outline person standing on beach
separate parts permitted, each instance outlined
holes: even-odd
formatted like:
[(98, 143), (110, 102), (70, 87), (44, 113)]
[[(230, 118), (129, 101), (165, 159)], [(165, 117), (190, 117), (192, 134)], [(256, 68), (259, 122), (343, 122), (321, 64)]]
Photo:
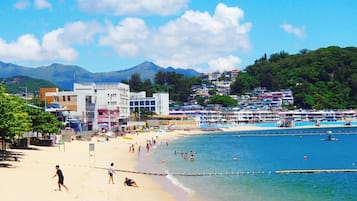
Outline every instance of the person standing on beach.
[(59, 189), (57, 190), (61, 191), (61, 186), (63, 186), (68, 192), (68, 188), (67, 188), (65, 184), (64, 186), (64, 177), (62, 171), (59, 166), (60, 165), (56, 165), (55, 168), (56, 168), (56, 172), (54, 176), (52, 178), (56, 177), (57, 175), (58, 177), (58, 187)]
[(115, 171), (114, 168), (114, 163), (111, 163), (109, 169), (108, 170), (109, 178), (109, 182), (107, 183), (111, 184), (110, 183), (114, 184), (114, 181), (113, 176)]

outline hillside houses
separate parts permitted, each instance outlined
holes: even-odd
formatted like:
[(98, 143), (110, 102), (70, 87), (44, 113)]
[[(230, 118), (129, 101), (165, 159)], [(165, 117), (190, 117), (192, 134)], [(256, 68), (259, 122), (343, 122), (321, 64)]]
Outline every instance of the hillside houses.
[(255, 89), (251, 92), (240, 96), (235, 95), (231, 95), (231, 90), (230, 85), (234, 82), (240, 71), (238, 70), (234, 70), (230, 71), (209, 73), (204, 76), (204, 80), (205, 84), (197, 85), (192, 86), (190, 97), (187, 105), (193, 105), (198, 104), (196, 100), (198, 97), (207, 101), (211, 96), (216, 95), (228, 95), (237, 100), (238, 104), (240, 108), (253, 109), (263, 109), (267, 110), (282, 109), (283, 105), (294, 106), (294, 100), (292, 91), (288, 89), (285, 89), (277, 91), (269, 91), (265, 88), (261, 87)]

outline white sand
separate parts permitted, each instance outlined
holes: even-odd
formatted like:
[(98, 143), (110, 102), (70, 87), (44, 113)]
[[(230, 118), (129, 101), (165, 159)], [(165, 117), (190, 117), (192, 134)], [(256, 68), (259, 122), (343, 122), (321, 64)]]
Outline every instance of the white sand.
[[(200, 132), (191, 132), (145, 133), (130, 135), (131, 139), (126, 139), (121, 137), (115, 138), (111, 138), (108, 142), (99, 138), (93, 138), (91, 142), (79, 141), (73, 141), (60, 146), (48, 147), (30, 146), (39, 150), (8, 150), (21, 154), (20, 158), (20, 162), (4, 161), (11, 164), (11, 168), (0, 168), (0, 199), (6, 201), (18, 200), (37, 201), (54, 201), (58, 200), (65, 201), (77, 200), (86, 201), (113, 200), (118, 201), (143, 201), (147, 200), (162, 201), (176, 200), (174, 196), (167, 192), (149, 176), (140, 174), (117, 172), (114, 176), (114, 180), (115, 184), (108, 184), (108, 179), (107, 169), (112, 161), (115, 169), (126, 170), (134, 170), (137, 163), (137, 153), (138, 145), (142, 145), (141, 151), (146, 152), (145, 148), (146, 140), (158, 137), (159, 140), (165, 140)], [(61, 192), (57, 190), (57, 178), (51, 179), (56, 170), (55, 165), (59, 164), (65, 177), (64, 182), (69, 189), (68, 193), (63, 187)], [(123, 186), (125, 176), (134, 179), (138, 184), (139, 188)], [(89, 147), (89, 143), (93, 143), (95, 148), (95, 155), (90, 156)], [(135, 153), (129, 153), (129, 145), (135, 143)]]
[[(108, 141), (93, 138), (91, 142), (79, 141), (73, 141), (64, 145), (51, 147), (45, 147), (31, 146), (39, 150), (9, 150), (21, 154), (20, 162), (7, 162), (13, 165), (9, 168), (0, 168), (0, 199), (6, 201), (18, 201), (22, 200), (33, 201), (99, 201), (105, 200), (126, 201), (174, 201), (176, 198), (171, 194), (166, 191), (148, 175), (118, 172), (114, 176), (114, 180), (115, 184), (108, 184), (108, 179), (107, 169), (112, 161), (116, 169), (134, 171), (137, 164), (137, 153), (138, 145), (141, 145), (141, 152), (146, 153), (145, 146), (146, 140), (158, 137), (159, 141), (165, 142), (182, 136), (205, 133), (199, 130), (191, 131), (179, 131), (163, 133), (143, 133), (128, 136), (133, 139), (127, 139), (120, 137), (116, 138), (112, 138)], [(64, 183), (69, 189), (68, 193), (63, 188), (61, 192), (57, 190), (57, 178), (52, 179), (57, 164), (60, 165), (65, 177)], [(224, 129), (224, 131), (252, 130), (263, 129), (272, 129), (270, 128), (260, 128), (252, 126), (238, 126), (233, 128)], [(123, 186), (125, 176), (134, 179), (138, 184), (139, 188)], [(95, 155), (90, 156), (89, 149), (89, 143), (94, 143), (95, 149)], [(135, 143), (135, 153), (129, 153), (129, 145)]]

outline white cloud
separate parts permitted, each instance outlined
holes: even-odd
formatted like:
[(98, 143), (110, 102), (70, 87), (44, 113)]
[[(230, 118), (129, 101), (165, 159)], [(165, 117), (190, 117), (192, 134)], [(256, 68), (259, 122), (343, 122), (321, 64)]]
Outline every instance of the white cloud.
[(227, 57), (222, 57), (212, 60), (208, 62), (209, 67), (210, 68), (206, 70), (209, 72), (214, 72), (218, 71), (220, 72), (233, 70), (238, 68), (241, 64), (242, 63), (240, 58), (230, 55)]
[(29, 6), (29, 2), (26, 0), (19, 0), (21, 1), (17, 1), (14, 5), (15, 8), (19, 10), (21, 10), (25, 9)]
[(52, 4), (46, 0), (35, 0), (34, 3), (36, 8), (39, 9), (50, 9), (52, 8)]
[(187, 11), (175, 21), (171, 21), (161, 27), (149, 29), (143, 20), (136, 18), (129, 18), (121, 22), (116, 26), (111, 25), (108, 34), (102, 37), (100, 44), (112, 47), (120, 56), (142, 56), (151, 60), (162, 66), (190, 67), (202, 64), (207, 64), (208, 61), (217, 59), (228, 53), (239, 51), (249, 51), (251, 47), (248, 35), (251, 27), (251, 23), (241, 23), (244, 15), (243, 10), (237, 7), (228, 7), (224, 4), (218, 4), (213, 15), (206, 12), (192, 11)]
[(77, 51), (71, 46), (75, 44), (84, 44), (91, 41), (93, 36), (99, 31), (98, 27), (96, 22), (89, 22), (87, 23), (78, 21), (73, 23), (66, 24), (63, 28), (59, 28), (51, 31), (43, 35), (42, 40), (37, 39), (34, 35), (30, 34), (26, 34), (19, 37), (16, 41), (10, 42), (5, 41), (4, 39), (0, 38), (0, 59), (2, 60), (13, 61), (11, 60), (30, 62), (38, 62), (58, 60), (63, 61), (71, 61), (75, 60), (78, 56)]
[(144, 45), (148, 38), (149, 31), (146, 26), (144, 21), (140, 19), (136, 18), (127, 18), (121, 22), (116, 26), (109, 25), (107, 35), (102, 37), (100, 40), (100, 44), (106, 46), (111, 46), (115, 50), (117, 54), (124, 57), (129, 56), (136, 56), (141, 52)]
[(187, 7), (188, 1), (190, 0), (130, 0), (77, 0), (79, 7), (83, 10), (91, 12), (98, 12), (115, 15), (126, 15), (128, 14), (133, 15), (146, 15), (151, 14), (168, 15), (176, 13)]
[(77, 57), (77, 53), (74, 49), (69, 47), (61, 42), (59, 38), (63, 31), (63, 29), (58, 29), (48, 33), (42, 38), (42, 43), (33, 35), (27, 34), (20, 36), (16, 41), (8, 43), (4, 40), (0, 38), (0, 58), (3, 60), (30, 61), (32, 62), (49, 61), (58, 59), (66, 61), (72, 61)]
[(305, 32), (305, 28), (303, 27), (297, 28), (299, 27), (294, 27), (294, 26), (290, 24), (284, 23), (285, 24), (281, 24), (280, 26), (285, 32), (290, 33), (298, 37), (299, 38), (305, 38), (306, 34)]
[(103, 31), (103, 27), (98, 22), (94, 21), (89, 22), (75, 21), (77, 22), (72, 22), (67, 24), (64, 26), (64, 30), (65, 30), (62, 37), (63, 40), (69, 42), (67, 43), (85, 44), (91, 42), (95, 34), (99, 33)]

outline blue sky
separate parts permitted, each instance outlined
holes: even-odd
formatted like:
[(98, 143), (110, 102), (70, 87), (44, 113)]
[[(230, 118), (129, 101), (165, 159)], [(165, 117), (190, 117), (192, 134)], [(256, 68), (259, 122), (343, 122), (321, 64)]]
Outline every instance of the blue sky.
[(170, 66), (184, 68), (192, 68), (200, 72), (207, 72), (237, 69), (243, 69), (265, 54), (269, 55), (282, 51), (292, 54), (298, 53), (302, 49), (314, 50), (322, 47), (335, 46), (345, 47), (357, 45), (357, 1), (353, 0), (274, 0), (268, 1), (248, 0), (85, 0), (8, 0), (0, 2), (0, 61), (35, 67), (58, 63), (76, 65), (80, 66), (91, 72), (108, 72), (126, 69), (134, 66), (144, 61), (151, 61), (163, 67)]

